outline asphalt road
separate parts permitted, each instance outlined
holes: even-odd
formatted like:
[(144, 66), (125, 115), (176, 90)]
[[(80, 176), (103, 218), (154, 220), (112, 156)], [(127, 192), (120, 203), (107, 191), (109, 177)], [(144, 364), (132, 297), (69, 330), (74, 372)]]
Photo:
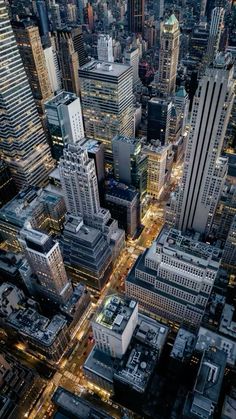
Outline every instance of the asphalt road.
[(82, 367), (86, 358), (93, 347), (93, 343), (90, 322), (94, 313), (103, 302), (108, 293), (117, 292), (124, 293), (124, 283), (126, 276), (140, 254), (148, 247), (150, 247), (153, 241), (158, 235), (164, 224), (164, 214), (166, 202), (171, 192), (179, 180), (182, 170), (181, 165), (177, 165), (173, 172), (171, 183), (165, 190), (161, 202), (151, 202), (143, 218), (142, 223), (144, 227), (139, 237), (135, 240), (128, 240), (126, 248), (122, 252), (117, 262), (114, 267), (109, 281), (104, 288), (99, 298), (92, 296), (92, 302), (78, 325), (78, 329), (70, 345), (73, 350), (69, 355), (65, 355), (57, 366), (58, 370), (52, 379), (49, 380), (46, 388), (35, 407), (26, 417), (33, 419), (46, 419), (52, 417), (55, 409), (51, 401), (52, 394), (59, 385), (78, 395), (87, 399), (92, 399), (94, 403), (100, 405), (115, 418), (121, 417), (121, 408), (113, 403), (108, 394), (100, 389), (96, 389), (96, 396), (83, 374)]

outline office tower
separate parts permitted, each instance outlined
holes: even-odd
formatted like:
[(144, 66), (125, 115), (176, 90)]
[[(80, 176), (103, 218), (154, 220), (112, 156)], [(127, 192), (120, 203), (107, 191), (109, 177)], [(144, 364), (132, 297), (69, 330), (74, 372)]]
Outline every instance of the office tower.
[(180, 112), (181, 118), (181, 134), (183, 135), (185, 132), (186, 127), (188, 119), (189, 107), (189, 105), (190, 103), (188, 94), (185, 89), (184, 86), (180, 86), (178, 90), (176, 92), (174, 97), (174, 101), (176, 109)]
[(77, 21), (77, 6), (74, 4), (69, 3), (68, 5), (67, 3), (67, 21), (69, 24), (72, 23), (76, 23)]
[(93, 7), (91, 3), (87, 3), (84, 9), (84, 15), (85, 15), (84, 19), (86, 24), (88, 24), (89, 30), (92, 32), (94, 28), (94, 16)]
[(114, 176), (116, 180), (126, 184), (135, 186), (139, 191), (141, 197), (145, 196), (147, 189), (147, 157), (142, 154), (141, 147), (141, 142), (139, 139), (127, 137), (120, 135), (113, 137), (112, 144), (113, 164)]
[(104, 186), (105, 174), (104, 153), (104, 147), (103, 143), (96, 140), (90, 139), (86, 139), (85, 137), (84, 141), (80, 142), (81, 146), (85, 148), (86, 149), (88, 153), (88, 157), (94, 161), (99, 190), (100, 200), (102, 203), (104, 196)]
[(83, 66), (79, 71), (81, 90), (81, 95), (85, 130), (87, 138), (93, 138), (101, 141), (104, 143), (106, 151), (111, 151), (111, 142), (113, 137), (118, 133), (128, 136), (133, 136), (134, 132), (134, 119), (132, 81), (132, 68), (126, 65), (112, 63), (101, 63), (97, 61), (93, 61)]
[(40, 34), (43, 46), (48, 46), (50, 45), (49, 32), (49, 24), (47, 7), (45, 1), (39, 0), (37, 0), (36, 3), (37, 11), (39, 19), (39, 24)]
[(9, 169), (7, 163), (2, 160), (0, 160), (0, 208), (9, 201), (10, 201), (17, 192), (16, 191), (16, 187), (14, 183)]
[(204, 17), (206, 12), (206, 10), (207, 0), (201, 0), (200, 13), (200, 17)]
[(52, 92), (55, 93), (61, 90), (61, 78), (56, 50), (55, 51), (54, 45), (50, 45), (52, 46), (49, 46), (44, 49), (44, 53), (49, 80)]
[(218, 54), (213, 64), (207, 69), (205, 74), (200, 81), (194, 100), (190, 125), (190, 131), (187, 142), (186, 152), (182, 180), (179, 191), (176, 224), (182, 231), (189, 229), (193, 229), (199, 232), (204, 233), (209, 232), (218, 201), (222, 190), (227, 172), (227, 158), (220, 157), (222, 147), (234, 97), (233, 67), (230, 54)]
[(119, 228), (124, 229), (128, 237), (133, 237), (137, 234), (140, 229), (141, 225), (140, 212), (140, 195), (138, 191), (134, 187), (126, 185), (122, 183), (118, 183), (113, 180), (106, 186), (105, 195), (105, 204), (106, 208), (110, 211), (112, 217), (118, 221)]
[(236, 185), (230, 183), (226, 181), (223, 190), (218, 203), (212, 225), (211, 230), (211, 234), (221, 240), (226, 240), (233, 220), (236, 215)]
[(62, 24), (60, 12), (60, 6), (55, 0), (51, 0), (50, 7), (50, 14), (51, 18), (52, 30), (55, 31), (61, 28), (62, 26)]
[(74, 145), (69, 144), (67, 148), (64, 149), (63, 157), (60, 159), (59, 166), (60, 175), (62, 188), (63, 188), (67, 210), (71, 214), (84, 218), (85, 220), (93, 218), (94, 215), (100, 211), (100, 205), (98, 187), (95, 165), (93, 160), (89, 159), (87, 149), (82, 148), (80, 144)]
[(202, 21), (201, 21), (194, 27), (193, 32), (189, 41), (189, 49), (188, 51), (189, 55), (189, 59), (193, 61), (196, 69), (199, 70), (201, 69), (203, 65), (202, 60), (203, 62), (203, 57), (205, 57), (208, 43), (209, 33), (207, 22), (204, 20)]
[(71, 284), (68, 280), (64, 265), (63, 260), (58, 242), (54, 242), (52, 238), (46, 234), (35, 230), (23, 228), (20, 233), (22, 245), (24, 249), (25, 255), (31, 268), (33, 273), (37, 276), (37, 286), (42, 295), (50, 300), (50, 299), (59, 304), (65, 303), (69, 299), (73, 292)]
[(168, 143), (175, 144), (177, 143), (179, 139), (181, 134), (182, 124), (181, 112), (177, 107), (175, 103), (173, 103), (171, 109), (170, 115)]
[(147, 139), (150, 143), (152, 140), (159, 141), (163, 145), (168, 143), (169, 137), (170, 121), (172, 105), (172, 101), (157, 98), (153, 98), (148, 101), (148, 107), (147, 130)]
[(128, 48), (130, 49), (126, 49), (124, 53), (125, 64), (129, 65), (132, 67), (133, 73), (133, 86), (134, 88), (138, 85), (140, 81), (139, 76), (139, 52), (138, 48)]
[(128, 0), (127, 9), (128, 29), (129, 32), (136, 33), (141, 33), (143, 32), (144, 22), (144, 0)]
[(164, 12), (164, 0), (157, 0), (153, 2), (153, 11), (155, 20), (161, 20), (159, 19), (163, 18)]
[(135, 329), (138, 323), (138, 305), (135, 301), (114, 295), (106, 297), (106, 301), (104, 305), (102, 305), (96, 315), (95, 319), (91, 322), (94, 336), (97, 348), (115, 358), (121, 358), (125, 353), (128, 347)]
[(165, 146), (156, 146), (151, 145), (147, 146), (144, 146), (143, 150), (143, 154), (147, 156), (147, 194), (158, 199), (163, 191), (163, 188), (165, 183), (165, 179), (167, 162), (167, 155), (169, 147)]
[(72, 38), (70, 32), (66, 30), (57, 30), (56, 43), (56, 48), (58, 55), (60, 68), (61, 72), (62, 84), (65, 91), (72, 92), (79, 96), (80, 90), (78, 70), (79, 72), (79, 65), (78, 54), (75, 50)]
[(83, 224), (83, 222), (81, 218), (69, 215), (65, 223), (64, 228), (63, 235), (60, 240), (60, 245), (63, 253), (64, 261), (67, 270), (74, 279), (81, 281), (85, 284), (97, 290), (102, 290), (110, 275), (112, 270), (112, 249), (103, 233), (97, 229)]
[(84, 138), (84, 131), (80, 99), (73, 93), (62, 91), (60, 93), (45, 103), (45, 110), (47, 118), (49, 132), (51, 137), (52, 145), (52, 153), (54, 158), (58, 160), (62, 155), (64, 146), (68, 144), (74, 144), (79, 140)]
[(12, 24), (16, 40), (24, 66), (30, 85), (39, 115), (43, 116), (44, 112), (44, 102), (49, 99), (52, 94), (44, 53), (42, 46), (38, 28), (33, 22), (28, 19), (23, 19), (23, 20), (14, 21)]
[(234, 272), (235, 274), (236, 260), (236, 215), (235, 215), (231, 224), (225, 244), (223, 252), (222, 259), (223, 266), (225, 266), (228, 270)]
[(45, 183), (49, 172), (53, 166), (49, 148), (47, 144), (30, 88), (10, 23), (6, 11), (5, 2), (0, 0), (0, 30), (3, 34), (0, 40), (1, 57), (0, 80), (0, 95), (1, 99), (0, 110), (0, 135), (1, 141), (0, 148), (3, 160), (6, 161), (11, 171), (12, 176), (18, 187), (28, 184), (37, 185)]
[(54, 234), (59, 235), (63, 228), (66, 210), (65, 203), (63, 197), (54, 193), (34, 187), (27, 187), (22, 190), (9, 202), (0, 210), (0, 239), (6, 243), (8, 249), (19, 253), (22, 249), (19, 240), (19, 233), (26, 223), (30, 223), (33, 229), (42, 231), (50, 235)]
[(108, 62), (114, 62), (113, 51), (113, 40), (111, 36), (109, 35), (101, 34), (99, 35), (98, 36), (97, 51), (98, 59), (99, 61)]
[(66, 31), (71, 36), (73, 43), (75, 51), (78, 53), (79, 67), (83, 66), (86, 62), (87, 61), (84, 47), (84, 43), (82, 30), (82, 26), (72, 26), (67, 29), (63, 30)]
[(205, 60), (207, 64), (210, 64), (213, 60), (216, 54), (219, 50), (220, 41), (224, 26), (224, 16), (225, 12), (224, 8), (220, 7), (215, 7), (212, 12), (211, 18), (211, 22), (208, 41), (207, 48), (206, 56)]
[(174, 14), (172, 14), (161, 26), (161, 40), (159, 56), (159, 72), (158, 79), (159, 85), (158, 85), (160, 93), (165, 94), (171, 94), (175, 92), (177, 70), (179, 53), (179, 42), (180, 34), (179, 23)]
[(137, 300), (140, 306), (154, 313), (163, 318), (182, 324), (189, 324), (197, 328), (200, 324), (217, 275), (220, 263), (221, 251), (213, 246), (198, 241), (194, 235), (190, 235), (184, 236), (179, 230), (164, 228), (159, 235), (150, 248), (145, 251), (139, 258), (125, 281), (126, 295)]

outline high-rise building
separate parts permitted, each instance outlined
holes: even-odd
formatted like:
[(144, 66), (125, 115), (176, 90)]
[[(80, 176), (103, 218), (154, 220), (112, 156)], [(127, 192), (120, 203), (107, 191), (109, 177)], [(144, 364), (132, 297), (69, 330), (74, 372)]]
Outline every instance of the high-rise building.
[(67, 210), (71, 214), (84, 218), (86, 220), (92, 219), (100, 210), (100, 204), (98, 186), (94, 161), (88, 157), (88, 153), (86, 149), (81, 147), (80, 144), (74, 145), (69, 144), (67, 148), (65, 148), (63, 156), (60, 160), (59, 167), (62, 189), (63, 188)]
[(168, 146), (156, 146), (150, 145), (143, 148), (143, 154), (147, 156), (147, 192), (151, 197), (159, 198), (162, 192), (163, 192), (163, 188), (165, 183), (165, 178), (166, 172), (167, 160)]
[(179, 53), (180, 35), (179, 23), (174, 14), (172, 14), (161, 26), (161, 40), (159, 58), (159, 73), (158, 78), (159, 86), (158, 84), (159, 90), (162, 94), (171, 94), (175, 92), (177, 70)]
[(49, 36), (49, 23), (47, 7), (45, 1), (39, 0), (36, 1), (37, 12), (39, 19), (39, 24), (40, 34), (43, 46), (48, 46), (50, 45)]
[(221, 252), (220, 250), (208, 244), (200, 242), (193, 236), (185, 236), (178, 230), (164, 228), (159, 235), (150, 248), (145, 251), (137, 260), (126, 280), (126, 295), (137, 300), (140, 306), (145, 309), (155, 313), (164, 318), (175, 322), (189, 324), (198, 328), (200, 324), (219, 269)]
[(41, 232), (35, 230), (23, 228), (20, 233), (21, 237), (21, 242), (25, 252), (26, 257), (33, 273), (37, 276), (37, 286), (42, 294), (47, 298), (52, 300), (60, 304), (64, 303), (71, 297), (73, 290), (71, 284), (68, 280), (64, 265), (63, 260), (58, 242), (54, 242), (51, 237)]
[(55, 0), (51, 0), (50, 5), (50, 11), (52, 27), (52, 30), (55, 31), (61, 28), (62, 26), (61, 16), (60, 11), (60, 6)]
[[(65, 44), (67, 41), (68, 45), (67, 48), (69, 49), (72, 54), (73, 51), (78, 54), (78, 61), (79, 67), (83, 66), (86, 62), (86, 57), (85, 53), (83, 37), (82, 28), (83, 27), (75, 25), (71, 25), (58, 31), (57, 29), (58, 48), (58, 52), (60, 55), (60, 38), (64, 39)], [(66, 56), (63, 58), (66, 59)]]
[(53, 165), (49, 149), (33, 98), (14, 35), (6, 11), (5, 2), (0, 0), (0, 30), (2, 34), (0, 38), (0, 54), (1, 58), (0, 77), (0, 136), (1, 140), (0, 149), (3, 158), (9, 166), (12, 176), (18, 187), (28, 184), (35, 185), (43, 184), (47, 180), (48, 174)]
[(105, 195), (105, 205), (110, 211), (111, 215), (114, 219), (118, 220), (119, 227), (125, 230), (127, 236), (131, 237), (135, 237), (139, 230), (141, 226), (140, 209), (140, 196), (138, 191), (134, 187), (130, 187), (122, 183), (118, 183), (112, 180), (106, 188)]
[(2, 160), (0, 160), (0, 208), (9, 201), (11, 200), (16, 193), (16, 188), (14, 183), (9, 169), (6, 163)]
[(97, 290), (102, 290), (111, 273), (112, 267), (112, 254), (111, 247), (103, 233), (97, 229), (83, 224), (82, 218), (69, 215), (65, 223), (64, 228), (63, 235), (60, 242), (62, 249), (66, 268), (72, 277)]
[(203, 17), (204, 17), (206, 12), (206, 8), (207, 0), (201, 0), (201, 1), (200, 16)]
[(224, 26), (224, 19), (225, 9), (221, 7), (215, 7), (212, 12), (211, 18), (211, 22), (208, 41), (207, 47), (206, 58), (206, 63), (210, 64), (213, 60), (216, 54), (219, 50), (220, 41)]
[(183, 135), (185, 131), (187, 123), (188, 118), (189, 106), (189, 98), (188, 94), (185, 89), (184, 86), (180, 86), (176, 93), (174, 97), (174, 101), (176, 109), (180, 112), (181, 120), (181, 134)]
[(143, 32), (144, 22), (144, 0), (128, 0), (127, 10), (128, 28), (129, 32), (136, 33), (141, 33)]
[(164, 99), (160, 99), (154, 97), (148, 101), (148, 107), (147, 130), (147, 139), (150, 143), (152, 140), (158, 141), (163, 145), (168, 143), (169, 135), (170, 123), (172, 104), (172, 102)]
[(225, 245), (222, 257), (222, 262), (225, 267), (228, 267), (226, 268), (235, 272), (236, 262), (236, 215), (235, 215), (231, 224), (225, 244)]
[(112, 143), (113, 165), (115, 179), (127, 185), (132, 185), (136, 187), (139, 191), (141, 197), (146, 194), (147, 186), (147, 157), (142, 154), (141, 147), (141, 141), (136, 138), (131, 138), (120, 135), (118, 135), (113, 138)]
[(53, 45), (46, 47), (44, 50), (44, 54), (48, 73), (49, 81), (51, 86), (51, 90), (54, 94), (55, 93), (62, 89), (61, 88), (61, 77), (60, 73), (58, 60), (56, 52), (54, 45)]
[(44, 102), (49, 99), (52, 93), (44, 52), (42, 46), (38, 28), (30, 19), (22, 19), (12, 23), (16, 40), (27, 76), (29, 81), (38, 112), (42, 116), (44, 113)]
[(189, 42), (188, 55), (189, 53), (189, 59), (194, 62), (195, 67), (197, 70), (202, 68), (203, 64), (203, 57), (205, 56), (207, 48), (209, 33), (207, 22), (203, 20), (198, 23), (194, 28)]
[(103, 34), (101, 34), (99, 35), (98, 36), (97, 51), (98, 59), (99, 61), (108, 62), (114, 62), (113, 51), (113, 40), (111, 36), (109, 35)]
[(74, 144), (79, 140), (84, 138), (84, 131), (80, 99), (73, 93), (62, 91), (60, 93), (45, 103), (45, 110), (47, 117), (48, 126), (52, 144), (52, 153), (54, 158), (59, 159), (62, 155), (64, 146), (68, 144)]
[(111, 151), (111, 142), (113, 137), (117, 134), (122, 134), (128, 136), (134, 136), (134, 118), (133, 99), (132, 76), (132, 67), (126, 65), (114, 63), (101, 63), (97, 61), (93, 61), (83, 66), (79, 71), (81, 90), (81, 95), (85, 130), (87, 138), (93, 138), (103, 142), (107, 150)]
[(65, 91), (72, 92), (79, 96), (80, 90), (78, 70), (79, 72), (79, 65), (78, 54), (75, 50), (72, 38), (70, 32), (66, 30), (58, 30), (56, 40), (56, 47), (58, 55), (62, 81), (63, 87)]
[(106, 302), (104, 306), (101, 306), (100, 310), (96, 313), (96, 317), (92, 322), (92, 328), (97, 348), (115, 358), (121, 358), (125, 353), (128, 347), (135, 329), (138, 323), (138, 305), (135, 301), (114, 295), (106, 297)]
[(155, 20), (161, 20), (159, 19), (163, 18), (164, 12), (164, 0), (158, 0), (154, 2), (153, 3), (153, 11)]
[(220, 157), (222, 147), (229, 119), (234, 97), (233, 67), (230, 54), (219, 54), (212, 65), (207, 69), (205, 74), (200, 81), (194, 100), (190, 125), (190, 131), (187, 143), (183, 174), (179, 192), (176, 225), (183, 231), (190, 229), (203, 233), (209, 232), (217, 205), (227, 173), (227, 158)]
[(124, 55), (125, 63), (131, 66), (133, 70), (133, 86), (134, 88), (138, 85), (140, 81), (139, 76), (139, 52), (138, 48), (130, 48), (125, 50)]

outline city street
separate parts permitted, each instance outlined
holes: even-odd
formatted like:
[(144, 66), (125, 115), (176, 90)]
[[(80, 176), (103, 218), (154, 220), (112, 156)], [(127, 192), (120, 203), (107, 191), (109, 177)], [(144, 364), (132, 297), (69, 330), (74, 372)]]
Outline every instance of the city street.
[[(163, 226), (163, 216), (165, 203), (156, 203), (152, 202), (142, 221), (144, 227), (140, 236), (135, 240), (129, 240), (126, 247), (122, 252), (117, 262), (114, 267), (109, 281), (104, 288), (98, 300), (92, 295), (92, 302), (78, 325), (77, 331), (74, 336), (70, 346), (73, 350), (68, 357), (67, 353), (61, 360), (58, 366), (58, 371), (48, 383), (47, 387), (33, 410), (28, 417), (31, 418), (44, 419), (52, 417), (54, 409), (50, 399), (57, 386), (61, 385), (68, 390), (80, 395), (85, 398), (94, 398), (93, 403), (98, 404), (105, 403), (106, 410), (109, 410), (112, 416), (119, 418), (121, 413), (118, 406), (114, 407), (112, 402), (109, 398), (109, 394), (98, 388), (94, 388), (91, 384), (87, 382), (83, 375), (82, 367), (86, 358), (91, 350), (93, 345), (92, 334), (90, 323), (94, 313), (103, 302), (108, 293), (117, 292), (124, 292), (124, 284), (125, 278), (139, 255), (144, 251), (146, 247), (149, 247)], [(101, 402), (98, 397), (92, 393), (97, 393), (103, 401)]]
[(79, 322), (75, 331), (69, 348), (57, 366), (58, 370), (47, 386), (32, 412), (30, 412), (28, 417), (32, 419), (46, 419), (52, 417), (54, 409), (51, 399), (52, 394), (59, 385), (76, 394), (84, 398), (89, 399), (93, 398), (93, 403), (101, 407), (105, 407), (113, 417), (119, 418), (121, 414), (120, 408), (114, 404), (109, 398), (109, 394), (103, 390), (89, 383), (84, 377), (82, 367), (93, 345), (92, 331), (90, 323), (96, 310), (102, 305), (106, 295), (115, 292), (123, 293), (125, 279), (129, 271), (139, 256), (148, 247), (150, 247), (164, 225), (164, 213), (167, 200), (170, 194), (174, 189), (180, 178), (182, 171), (182, 164), (174, 166), (170, 184), (164, 191), (160, 202), (152, 200), (142, 220), (143, 229), (139, 237), (134, 240), (131, 239), (126, 242), (126, 247), (122, 252), (115, 265), (109, 280), (99, 297), (96, 292), (91, 292), (92, 301)]

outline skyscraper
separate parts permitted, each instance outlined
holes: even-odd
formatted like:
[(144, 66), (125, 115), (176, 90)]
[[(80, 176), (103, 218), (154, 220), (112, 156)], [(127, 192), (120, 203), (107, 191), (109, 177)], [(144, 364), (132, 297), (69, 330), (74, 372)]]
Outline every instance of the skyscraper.
[(174, 14), (173, 14), (161, 25), (161, 41), (159, 57), (159, 74), (158, 78), (159, 84), (159, 89), (161, 93), (166, 94), (171, 94), (175, 92), (177, 70), (179, 53), (179, 38), (180, 36), (179, 23)]
[(41, 293), (46, 297), (60, 304), (65, 303), (70, 297), (73, 291), (71, 284), (68, 280), (64, 265), (63, 260), (58, 242), (54, 242), (50, 236), (39, 231), (23, 229), (21, 232), (21, 240), (28, 262), (31, 267), (33, 273), (37, 276), (38, 282), (38, 287)]
[(60, 93), (45, 103), (45, 109), (47, 117), (48, 125), (52, 143), (52, 153), (54, 158), (58, 159), (62, 156), (64, 146), (69, 143), (74, 144), (79, 140), (84, 138), (84, 131), (80, 99), (74, 94), (69, 92), (61, 91)]
[(80, 91), (79, 80), (79, 74), (78, 76), (79, 67), (78, 52), (75, 51), (73, 40), (69, 31), (65, 30), (58, 30), (56, 40), (56, 47), (59, 59), (60, 68), (61, 72), (62, 82), (64, 90), (75, 93), (78, 97)]
[(122, 134), (128, 136), (134, 136), (134, 119), (132, 78), (132, 67), (126, 65), (114, 63), (101, 63), (97, 61), (93, 61), (83, 66), (79, 71), (81, 90), (81, 95), (85, 130), (87, 138), (93, 138), (102, 141), (106, 147), (106, 151), (111, 150), (111, 142), (113, 137), (117, 134)]
[(180, 188), (178, 199), (177, 218), (176, 223), (179, 229), (183, 231), (189, 229), (193, 229), (199, 232), (208, 232), (211, 225), (212, 221), (227, 172), (227, 159), (220, 156), (225, 134), (229, 119), (234, 97), (233, 67), (230, 54), (218, 54), (213, 64), (207, 69), (205, 74), (200, 81), (194, 100), (190, 126), (191, 127), (187, 143), (182, 182)]
[(153, 11), (155, 20), (159, 20), (159, 19), (163, 18), (164, 10), (164, 0), (157, 0), (153, 2)]
[[(44, 53), (49, 80), (51, 87), (52, 92), (55, 93), (61, 90), (61, 77), (60, 73), (58, 60), (56, 50), (53, 44), (44, 49)], [(51, 40), (53, 39), (52, 37)]]
[(0, 31), (2, 35), (0, 38), (0, 57), (1, 61), (0, 74), (0, 136), (1, 140), (0, 149), (3, 158), (9, 165), (13, 177), (19, 188), (25, 184), (39, 185), (44, 183), (47, 179), (48, 173), (52, 168), (52, 161), (50, 153), (39, 118), (32, 94), (21, 59), (10, 23), (8, 18), (4, 1), (0, 0)]
[(219, 50), (219, 46), (222, 33), (224, 26), (224, 16), (225, 12), (224, 8), (220, 7), (215, 7), (212, 12), (211, 17), (211, 22), (208, 41), (207, 48), (206, 57), (206, 61), (208, 64), (211, 63), (214, 58), (216, 54)]
[(42, 46), (38, 28), (30, 19), (23, 19), (20, 21), (14, 21), (12, 25), (23, 63), (30, 85), (35, 101), (38, 111), (41, 116), (44, 114), (44, 102), (49, 99), (52, 94), (44, 53)]
[(113, 51), (113, 41), (111, 35), (101, 34), (99, 36), (98, 34), (98, 39), (97, 50), (98, 60), (108, 62), (114, 62)]
[(159, 198), (163, 190), (164, 185), (165, 181), (166, 170), (167, 160), (168, 147), (164, 146), (155, 147), (155, 146), (150, 145), (143, 148), (143, 154), (147, 156), (147, 192), (151, 197)]
[(125, 183), (127, 185), (133, 185), (139, 190), (141, 198), (146, 194), (147, 188), (147, 156), (142, 154), (141, 142), (139, 139), (126, 137), (121, 135), (118, 135), (113, 138), (112, 143), (113, 164), (114, 176), (117, 181)]
[(147, 139), (150, 143), (153, 140), (158, 140), (163, 145), (168, 143), (168, 139), (170, 126), (170, 120), (171, 114), (172, 102), (167, 100), (157, 98), (153, 98), (148, 101), (148, 107), (147, 130)]
[(138, 85), (140, 81), (139, 76), (139, 52), (138, 48), (127, 48), (124, 53), (125, 63), (131, 66), (133, 70), (133, 86), (134, 88)]
[(37, 11), (39, 19), (39, 21), (40, 35), (42, 40), (42, 44), (46, 46), (49, 46), (49, 26), (48, 13), (47, 9), (46, 2), (41, 0), (37, 0), (36, 3)]
[(62, 188), (64, 192), (67, 211), (75, 216), (79, 216), (87, 220), (91, 219), (100, 209), (100, 204), (98, 186), (94, 161), (88, 157), (88, 152), (78, 144), (76, 145), (69, 145), (64, 150), (63, 157), (60, 159), (59, 168)]
[(144, 0), (128, 0), (127, 10), (128, 14), (128, 29), (130, 32), (137, 33), (141, 33), (143, 32), (144, 22)]

